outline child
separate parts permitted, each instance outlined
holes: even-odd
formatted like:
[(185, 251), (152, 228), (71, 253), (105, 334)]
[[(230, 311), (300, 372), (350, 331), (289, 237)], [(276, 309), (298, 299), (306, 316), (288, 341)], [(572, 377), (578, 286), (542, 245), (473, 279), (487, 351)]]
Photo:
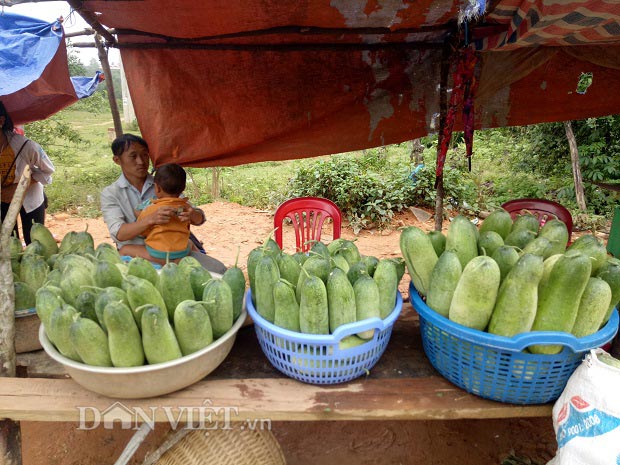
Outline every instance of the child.
[(176, 164), (170, 163), (157, 168), (154, 178), (155, 192), (156, 198), (138, 214), (138, 221), (142, 217), (150, 214), (162, 207), (173, 207), (177, 210), (177, 214), (171, 218), (167, 224), (158, 224), (151, 227), (144, 232), (145, 240), (145, 247), (149, 255), (155, 259), (174, 260), (182, 258), (191, 253), (188, 245), (190, 233), (190, 222), (182, 221), (177, 216), (183, 212), (190, 210), (191, 206), (186, 198), (179, 197), (186, 187), (186, 174), (183, 168)]

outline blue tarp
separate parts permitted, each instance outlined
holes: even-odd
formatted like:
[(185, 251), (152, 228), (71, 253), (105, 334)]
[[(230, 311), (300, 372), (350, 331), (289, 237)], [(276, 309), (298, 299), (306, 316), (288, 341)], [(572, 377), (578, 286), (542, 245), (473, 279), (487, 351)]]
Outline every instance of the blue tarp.
[(43, 119), (57, 112), (81, 98), (92, 95), (101, 79), (100, 71), (93, 77), (70, 77), (62, 25), (57, 21), (51, 23), (41, 20), (6, 12), (0, 15), (0, 97), (16, 124), (20, 124)]
[(77, 97), (80, 99), (88, 97), (93, 94), (96, 90), (99, 83), (102, 79), (103, 73), (97, 70), (95, 76), (91, 77), (82, 77), (84, 76), (70, 77), (75, 90)]

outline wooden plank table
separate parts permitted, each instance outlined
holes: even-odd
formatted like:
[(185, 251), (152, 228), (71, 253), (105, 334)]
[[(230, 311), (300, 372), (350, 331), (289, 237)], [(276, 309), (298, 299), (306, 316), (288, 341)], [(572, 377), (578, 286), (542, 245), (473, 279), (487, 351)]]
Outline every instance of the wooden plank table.
[(61, 367), (50, 360), (42, 351), (18, 355), (18, 365), (28, 378), (0, 378), (0, 418), (35, 421), (79, 421), (80, 411), (103, 412), (120, 405), (126, 410), (146, 412), (154, 422), (169, 422), (171, 418), (187, 421), (199, 411), (209, 413), (211, 419), (224, 419), (228, 415), (231, 422), (267, 418), (274, 421), (393, 420), (464, 419), (535, 417), (551, 416), (551, 404), (522, 406), (489, 401), (470, 394), (453, 385), (440, 376), (429, 363), (423, 351), (417, 316), (409, 303), (405, 303), (402, 315), (396, 323), (387, 350), (369, 375), (347, 383), (325, 386), (305, 384), (284, 376), (273, 367), (262, 353), (252, 327), (242, 327), (229, 357), (205, 379), (185, 389), (163, 396), (146, 399), (112, 399), (86, 390), (65, 375)]

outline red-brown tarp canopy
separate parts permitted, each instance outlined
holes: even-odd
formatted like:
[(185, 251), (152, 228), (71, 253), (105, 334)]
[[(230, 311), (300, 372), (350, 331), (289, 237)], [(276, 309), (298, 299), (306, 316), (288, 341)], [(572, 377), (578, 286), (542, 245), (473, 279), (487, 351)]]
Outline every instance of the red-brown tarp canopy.
[[(619, 113), (620, 93), (613, 90), (620, 79), (620, 9), (615, 2), (588, 0), (554, 2), (502, 0), (486, 5), (480, 0), (308, 0), (302, 1), (256, 0), (84, 0), (83, 11), (94, 14), (104, 26), (115, 28), (130, 91), (142, 133), (149, 143), (155, 165), (173, 161), (186, 166), (226, 166), (266, 160), (278, 160), (330, 154), (405, 141), (437, 131), (442, 62), (454, 62), (455, 50), (463, 46), (463, 38), (471, 38), (479, 57), (479, 86), (475, 95), (475, 128), (483, 128), (575, 119)], [(575, 91), (583, 72), (593, 72), (593, 83), (584, 95)]]

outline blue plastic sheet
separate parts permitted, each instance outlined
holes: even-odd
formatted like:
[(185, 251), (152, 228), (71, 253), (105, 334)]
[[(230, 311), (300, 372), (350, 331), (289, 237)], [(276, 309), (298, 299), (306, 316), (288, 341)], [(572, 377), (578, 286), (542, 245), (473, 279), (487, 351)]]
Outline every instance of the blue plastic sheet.
[(70, 77), (77, 96), (80, 99), (85, 98), (93, 94), (96, 90), (98, 85), (102, 78), (103, 72), (97, 71), (94, 77), (89, 77)]
[(42, 20), (6, 12), (0, 14), (0, 97), (17, 125), (46, 118), (82, 98), (92, 95), (101, 79), (100, 71), (93, 77), (70, 77), (62, 25), (57, 21), (50, 23)]
[(7, 95), (17, 91), (27, 86), (40, 77), (47, 66), (52, 60), (56, 53), (63, 38), (62, 28), (59, 22), (50, 23), (37, 19), (9, 13), (4, 13), (0, 18), (0, 95)]

